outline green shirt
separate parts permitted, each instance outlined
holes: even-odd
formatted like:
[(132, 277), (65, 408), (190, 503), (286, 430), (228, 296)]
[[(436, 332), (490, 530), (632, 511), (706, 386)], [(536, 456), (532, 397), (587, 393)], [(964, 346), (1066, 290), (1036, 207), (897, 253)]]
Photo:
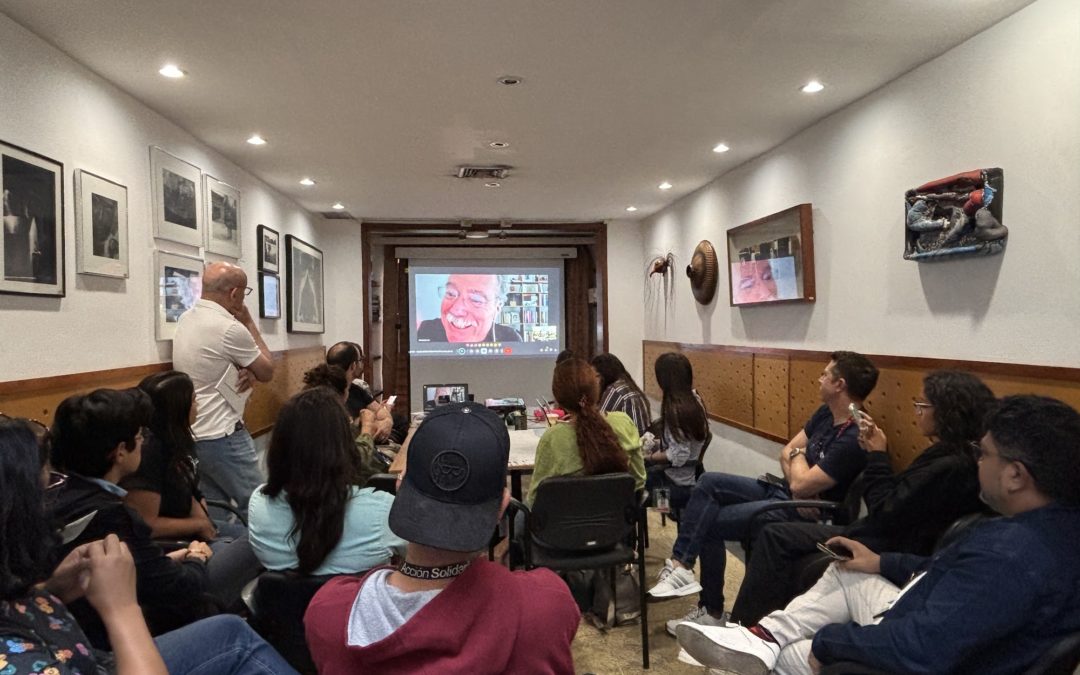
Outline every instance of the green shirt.
[[(558, 476), (581, 474), (584, 468), (577, 445), (576, 430), (573, 424), (560, 422), (546, 431), (539, 441), (536, 452), (534, 468), (526, 501), (530, 507), (533, 503), (537, 486), (545, 479)], [(643, 488), (645, 483), (645, 471), (641, 447), (641, 442), (636, 425), (629, 416), (621, 412), (611, 412), (604, 416), (614, 432), (619, 444), (627, 452), (630, 473), (635, 477), (635, 485), (637, 489)]]

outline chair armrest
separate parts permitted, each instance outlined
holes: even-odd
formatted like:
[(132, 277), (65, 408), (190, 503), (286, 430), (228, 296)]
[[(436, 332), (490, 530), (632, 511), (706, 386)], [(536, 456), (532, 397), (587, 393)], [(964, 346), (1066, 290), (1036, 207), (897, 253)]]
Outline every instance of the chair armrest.
[(802, 508), (816, 508), (820, 510), (834, 512), (843, 507), (841, 503), (823, 500), (781, 500), (764, 505), (752, 514), (747, 524), (746, 536), (742, 542), (743, 548), (749, 553), (752, 540), (757, 530), (757, 524), (766, 514), (774, 511), (791, 510)]
[[(509, 501), (506, 514), (508, 521), (508, 535), (512, 544), (516, 538), (521, 542), (524, 562), (527, 569), (531, 566), (532, 557), (530, 527), (532, 515), (528, 506), (518, 499), (511, 497)], [(515, 521), (517, 512), (524, 513), (524, 527), (525, 531), (519, 537), (515, 537)]]
[(208, 507), (216, 507), (227, 511), (235, 515), (240, 522), (246, 527), (248, 525), (246, 517), (230, 502), (219, 500), (213, 500), (207, 499), (206, 503)]

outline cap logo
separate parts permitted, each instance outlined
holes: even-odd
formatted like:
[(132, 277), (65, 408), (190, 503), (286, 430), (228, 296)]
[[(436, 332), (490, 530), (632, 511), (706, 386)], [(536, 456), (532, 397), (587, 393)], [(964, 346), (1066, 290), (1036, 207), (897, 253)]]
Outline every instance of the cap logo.
[(468, 460), (464, 455), (456, 451), (444, 451), (436, 456), (432, 462), (430, 470), (432, 482), (440, 489), (447, 492), (453, 492), (463, 487), (469, 476), (470, 470)]

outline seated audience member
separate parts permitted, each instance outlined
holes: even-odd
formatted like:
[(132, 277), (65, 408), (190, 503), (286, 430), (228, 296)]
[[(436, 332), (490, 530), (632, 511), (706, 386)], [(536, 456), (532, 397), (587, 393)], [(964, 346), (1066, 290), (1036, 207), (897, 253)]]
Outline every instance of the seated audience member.
[[(377, 451), (374, 439), (381, 433), (387, 433), (390, 428), (390, 417), (385, 408), (376, 404), (384, 414), (381, 420), (369, 409), (361, 409), (355, 422), (350, 419), (351, 433), (354, 439), (354, 446), (356, 469), (350, 480), (355, 486), (364, 487), (371, 476), (388, 470), (393, 458)], [(305, 372), (303, 380), (306, 389), (322, 386), (341, 394), (343, 402), (346, 397), (348, 383), (345, 372), (337, 366), (322, 364)]]
[(316, 387), (301, 392), (284, 404), (279, 413), (267, 455), (268, 482), (257, 489), (251, 498), (249, 508), (250, 540), (256, 555), (265, 567), (274, 570), (295, 570), (306, 575), (355, 573), (388, 563), (394, 553), (404, 551), (404, 543), (389, 531), (387, 519), (394, 497), (387, 493), (359, 487), (354, 482), (356, 467), (352, 430), (340, 396), (326, 387)]
[(594, 368), (582, 359), (572, 358), (556, 366), (553, 375), (552, 392), (559, 407), (568, 415), (546, 431), (538, 443), (535, 457), (534, 470), (526, 500), (531, 507), (535, 498), (536, 489), (546, 478), (568, 475), (591, 475), (629, 471), (636, 478), (636, 488), (644, 488), (645, 475), (640, 438), (633, 422), (625, 413), (615, 412), (604, 414), (597, 408), (599, 393), (599, 379)]
[[(834, 352), (819, 379), (819, 392), (823, 403), (797, 435), (781, 450), (779, 460), (784, 479), (780, 485), (765, 480), (712, 472), (701, 475), (681, 516), (680, 525), (672, 556), (660, 574), (659, 581), (648, 593), (656, 598), (684, 596), (700, 591), (699, 605), (683, 619), (709, 623), (723, 622), (723, 591), (726, 560), (725, 541), (737, 541), (746, 536), (750, 518), (760, 507), (777, 501), (818, 498), (842, 502), (849, 486), (866, 465), (866, 452), (858, 446), (858, 426), (850, 415), (848, 404), (860, 405), (876, 385), (878, 371), (866, 357), (855, 352)], [(793, 520), (803, 518), (796, 510), (780, 509), (771, 512), (768, 517), (773, 520)], [(703, 579), (698, 583), (691, 568), (700, 554)], [(672, 621), (668, 627), (670, 633), (678, 621)]]
[[(53, 519), (66, 524), (93, 513), (84, 530), (61, 549), (65, 555), (80, 545), (115, 533), (128, 547), (135, 559), (138, 599), (152, 633), (158, 634), (186, 624), (216, 611), (202, 594), (213, 591), (206, 567), (213, 553), (207, 544), (195, 540), (187, 547), (166, 555), (151, 537), (151, 529), (139, 515), (124, 504), (125, 491), (117, 484), (125, 477), (135, 472), (140, 464), (143, 429), (152, 417), (149, 397), (139, 389), (123, 390), (100, 389), (90, 393), (68, 397), (56, 409), (52, 431), (52, 464), (55, 469), (67, 474), (66, 479), (50, 491), (49, 500)], [(69, 607), (93, 643), (98, 646), (106, 645), (106, 633), (100, 617), (85, 601), (77, 601)], [(215, 594), (220, 605), (231, 606), (238, 598)]]
[(573, 673), (571, 646), (581, 615), (565, 583), (548, 569), (512, 572), (481, 555), (510, 499), (505, 487), (510, 439), (503, 421), (491, 411), (475, 404), (448, 404), (430, 413), (416, 430), (408, 448), (406, 472), (390, 513), (390, 528), (409, 543), (400, 569), (379, 568), (360, 578), (339, 576), (322, 587), (309, 604), (305, 617), (306, 639), (321, 675), (425, 673)]
[(696, 469), (705, 440), (709, 437), (708, 419), (704, 405), (693, 386), (693, 371), (689, 360), (682, 354), (669, 352), (659, 356), (654, 365), (657, 383), (663, 392), (661, 407), (661, 437), (658, 443), (647, 436), (646, 460), (650, 463), (648, 470), (647, 486), (650, 491), (660, 488), (670, 489), (670, 502), (673, 507), (682, 508), (688, 501), (692, 488), (696, 482)]
[(574, 351), (570, 349), (564, 349), (558, 354), (556, 358), (555, 365), (558, 365), (567, 360), (573, 358), (578, 358)]
[(594, 357), (591, 363), (601, 378), (600, 385), (601, 394), (599, 407), (602, 412), (623, 412), (633, 420), (640, 436), (647, 432), (651, 416), (649, 402), (645, 395), (635, 382), (622, 363), (614, 354), (604, 353)]
[[(214, 616), (152, 639), (136, 599), (136, 573), (130, 549), (114, 535), (76, 547), (57, 565), (56, 547), (60, 540), (48, 522), (44, 508), (45, 448), (40, 446), (30, 425), (24, 421), (0, 417), (0, 671), (5, 675), (115, 672), (119, 675), (159, 675), (200, 672), (227, 675), (258, 673), (287, 675), (296, 672), (237, 616)], [(90, 649), (90, 643), (64, 604), (82, 598), (98, 611), (114, 649), (111, 655)]]
[(1010, 396), (987, 418), (987, 432), (979, 445), (978, 474), (982, 499), (1003, 517), (974, 526), (931, 558), (895, 553), (876, 554), (861, 543), (842, 537), (831, 538), (828, 545), (849, 550), (852, 561), (832, 564), (815, 587), (752, 627), (681, 624), (677, 629), (680, 644), (704, 665), (747, 673), (816, 673), (825, 665), (840, 661), (857, 663), (876, 671), (912, 673), (974, 673), (989, 675), (1024, 672), (1056, 643), (1080, 630), (1080, 452), (1080, 414), (1057, 400), (1034, 396)]
[(921, 394), (914, 401), (915, 424), (921, 433), (936, 441), (899, 474), (894, 474), (888, 459), (886, 433), (867, 417), (860, 431), (860, 445), (869, 452), (867, 466), (863, 474), (863, 497), (869, 514), (847, 526), (797, 522), (770, 524), (758, 535), (732, 613), (732, 620), (750, 626), (772, 610), (780, 609), (802, 589), (795, 586), (797, 573), (792, 563), (817, 550), (817, 544), (839, 534), (855, 540), (876, 551), (930, 555), (936, 542), (953, 521), (964, 515), (981, 510), (976, 463), (971, 447), (982, 437), (984, 420), (995, 400), (990, 389), (973, 375), (955, 371), (938, 371), (925, 376)]
[(376, 416), (378, 427), (375, 439), (379, 442), (390, 440), (398, 444), (403, 443), (407, 435), (410, 424), (408, 415), (393, 415), (389, 407), (375, 400), (360, 379), (363, 372), (363, 352), (359, 344), (351, 342), (338, 342), (327, 350), (326, 359), (327, 366), (336, 366), (344, 371), (348, 385), (346, 404), (350, 416), (354, 419), (358, 418), (362, 409), (371, 410)]

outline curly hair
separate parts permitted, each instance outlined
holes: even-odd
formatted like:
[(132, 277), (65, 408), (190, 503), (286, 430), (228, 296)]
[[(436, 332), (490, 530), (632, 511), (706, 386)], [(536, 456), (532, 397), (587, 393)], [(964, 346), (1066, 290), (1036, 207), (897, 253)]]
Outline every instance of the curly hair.
[(1022, 463), (1032, 477), (1039, 492), (1057, 503), (1070, 506), (1080, 506), (1080, 413), (1068, 405), (1053, 398), (1030, 395), (1017, 395), (1003, 398), (997, 408), (987, 416), (986, 429), (1000, 450), (1002, 458)]
[(933, 407), (935, 434), (942, 442), (958, 449), (967, 450), (971, 442), (980, 439), (984, 433), (984, 424), (986, 416), (996, 401), (992, 391), (978, 378), (966, 372), (941, 370), (932, 372), (923, 379), (923, 390), (928, 401)]
[(599, 393), (599, 377), (595, 369), (581, 358), (570, 358), (557, 365), (553, 373), (552, 389), (555, 399), (563, 409), (575, 416), (576, 439), (585, 474), (590, 475), (630, 471), (627, 453), (621, 448), (612, 428), (598, 409)]

